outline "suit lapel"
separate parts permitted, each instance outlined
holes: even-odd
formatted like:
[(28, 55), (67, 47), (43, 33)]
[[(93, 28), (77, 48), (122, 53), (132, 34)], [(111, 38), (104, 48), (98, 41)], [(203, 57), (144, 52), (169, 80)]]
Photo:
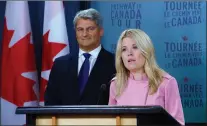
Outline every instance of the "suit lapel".
[(70, 89), (71, 87), (73, 92), (75, 93), (72, 93), (78, 97), (79, 97), (79, 92), (78, 79), (78, 75), (77, 77), (78, 73), (77, 71), (78, 69), (78, 56), (77, 54), (75, 55), (71, 55), (71, 57), (70, 57), (68, 62), (70, 65), (68, 69), (68, 76), (69, 74), (67, 83), (70, 84)]

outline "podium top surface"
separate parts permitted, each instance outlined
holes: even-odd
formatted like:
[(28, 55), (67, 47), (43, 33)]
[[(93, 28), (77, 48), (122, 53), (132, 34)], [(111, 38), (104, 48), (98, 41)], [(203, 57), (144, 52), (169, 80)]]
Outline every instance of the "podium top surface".
[(61, 114), (100, 114), (139, 114), (146, 113), (150, 114), (157, 113), (167, 113), (162, 107), (158, 106), (117, 106), (99, 105), (79, 105), (77, 106), (51, 106), (27, 107), (18, 107), (16, 110), (16, 114), (54, 114), (52, 113)]
[(95, 115), (93, 114), (98, 115), (123, 115), (129, 114), (130, 115), (138, 115), (139, 120), (139, 124), (144, 124), (149, 125), (153, 124), (164, 125), (170, 125), (168, 124), (175, 125), (180, 125), (167, 111), (160, 106), (118, 106), (98, 105), (80, 105), (78, 106), (58, 106), (30, 107), (18, 107), (16, 110), (16, 114), (26, 114), (27, 116), (46, 115), (54, 115), (52, 114), (59, 115)]

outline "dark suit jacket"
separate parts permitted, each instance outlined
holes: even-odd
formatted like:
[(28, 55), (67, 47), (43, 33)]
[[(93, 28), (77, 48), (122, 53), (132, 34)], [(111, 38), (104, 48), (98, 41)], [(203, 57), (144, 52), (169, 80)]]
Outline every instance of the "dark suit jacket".
[(111, 53), (102, 48), (93, 67), (88, 79), (88, 81), (82, 94), (81, 96), (79, 92), (78, 77), (78, 53), (74, 55), (73, 54), (69, 54), (56, 59), (52, 68), (49, 79), (45, 94), (45, 105), (94, 105), (98, 104), (107, 105), (108, 103), (109, 95), (110, 81), (115, 75), (115, 65), (114, 55)]

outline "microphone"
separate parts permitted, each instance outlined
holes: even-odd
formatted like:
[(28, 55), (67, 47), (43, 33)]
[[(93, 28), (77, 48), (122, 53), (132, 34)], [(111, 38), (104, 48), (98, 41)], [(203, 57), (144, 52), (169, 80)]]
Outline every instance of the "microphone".
[(106, 84), (103, 84), (101, 85), (99, 90), (100, 90), (98, 98), (97, 105), (98, 105), (102, 96), (104, 91), (105, 91), (107, 87)]

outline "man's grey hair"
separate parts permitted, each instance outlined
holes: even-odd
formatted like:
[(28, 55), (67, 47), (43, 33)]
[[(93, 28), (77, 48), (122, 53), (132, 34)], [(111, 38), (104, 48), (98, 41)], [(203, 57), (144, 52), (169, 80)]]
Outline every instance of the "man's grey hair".
[(96, 10), (92, 8), (89, 9), (83, 10), (82, 10), (76, 13), (76, 15), (73, 21), (74, 27), (75, 28), (77, 24), (77, 21), (80, 19), (89, 19), (95, 22), (97, 25), (98, 26), (101, 28), (102, 28), (102, 18), (99, 12)]

